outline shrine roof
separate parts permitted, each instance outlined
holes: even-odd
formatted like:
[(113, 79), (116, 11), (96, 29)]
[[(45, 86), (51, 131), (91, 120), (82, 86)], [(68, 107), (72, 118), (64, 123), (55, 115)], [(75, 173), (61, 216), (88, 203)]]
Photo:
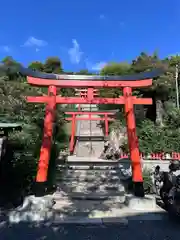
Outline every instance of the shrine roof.
[(136, 74), (129, 75), (111, 76), (90, 75), (71, 75), (61, 74), (47, 73), (36, 71), (31, 70), (33, 69), (25, 68), (21, 67), (19, 71), (22, 74), (26, 76), (34, 77), (35, 78), (59, 80), (76, 80), (87, 81), (85, 80), (94, 81), (98, 80), (105, 81), (130, 81), (143, 80), (152, 79), (157, 77), (165, 73), (165, 70), (163, 69), (156, 69), (149, 71), (144, 72)]

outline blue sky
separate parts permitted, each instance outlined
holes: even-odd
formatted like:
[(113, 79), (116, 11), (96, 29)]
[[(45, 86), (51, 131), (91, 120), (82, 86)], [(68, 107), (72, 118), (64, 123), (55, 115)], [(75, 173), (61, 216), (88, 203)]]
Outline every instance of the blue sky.
[(0, 16), (0, 59), (8, 55), (12, 56), (18, 61), (26, 65), (34, 60), (44, 61), (47, 56), (58, 56), (62, 61), (64, 70), (77, 70), (87, 68), (96, 71), (109, 61), (129, 61), (133, 59), (142, 51), (153, 53), (154, 49), (158, 51), (160, 56), (163, 57), (173, 54), (178, 54), (180, 51), (180, 0), (139, 0), (76, 0), (31, 0), (31, 1), (17, 0), (1, 1)]

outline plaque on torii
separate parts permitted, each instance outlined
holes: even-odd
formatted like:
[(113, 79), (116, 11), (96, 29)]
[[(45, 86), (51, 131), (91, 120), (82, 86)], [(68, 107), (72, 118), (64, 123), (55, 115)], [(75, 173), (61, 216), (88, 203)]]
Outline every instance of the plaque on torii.
[[(136, 104), (143, 104), (145, 105), (152, 104), (152, 99), (148, 98), (139, 98), (132, 95), (132, 90), (136, 88), (148, 87), (152, 85), (152, 79), (157, 77), (164, 72), (160, 69), (133, 75), (119, 76), (101, 76), (77, 75), (51, 74), (36, 72), (26, 68), (22, 68), (21, 73), (27, 76), (28, 83), (34, 86), (48, 87), (48, 96), (41, 96), (27, 97), (27, 101), (33, 103), (46, 103), (46, 112), (44, 122), (44, 131), (37, 174), (36, 181), (39, 186), (42, 186), (47, 180), (47, 176), (52, 140), (54, 116), (55, 117), (56, 104), (122, 104), (124, 105), (129, 148), (132, 171), (132, 177), (134, 185), (134, 192), (136, 196), (144, 196), (143, 180), (141, 162), (137, 137), (134, 110), (133, 106)], [(86, 98), (78, 97), (67, 97), (57, 96), (57, 88), (87, 88), (89, 93)], [(121, 88), (123, 91), (123, 96), (116, 98), (102, 98), (93, 96), (94, 89), (98, 89), (101, 88)]]

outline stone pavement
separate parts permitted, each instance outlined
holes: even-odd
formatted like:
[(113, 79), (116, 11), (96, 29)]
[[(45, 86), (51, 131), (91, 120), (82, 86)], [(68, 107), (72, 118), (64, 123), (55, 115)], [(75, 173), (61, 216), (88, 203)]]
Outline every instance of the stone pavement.
[(104, 224), (90, 225), (68, 224), (49, 223), (51, 222), (43, 223), (39, 223), (34, 224), (30, 223), (10, 224), (4, 221), (0, 221), (0, 240), (12, 240), (16, 239), (21, 240), (57, 240), (61, 239), (66, 240), (110, 240), (122, 240), (120, 239), (133, 240), (178, 240), (180, 233), (179, 223), (173, 222), (167, 218), (160, 221), (153, 220), (149, 221), (145, 220), (134, 220), (130, 218), (128, 225), (123, 226), (122, 224), (111, 224), (111, 223), (103, 225)]

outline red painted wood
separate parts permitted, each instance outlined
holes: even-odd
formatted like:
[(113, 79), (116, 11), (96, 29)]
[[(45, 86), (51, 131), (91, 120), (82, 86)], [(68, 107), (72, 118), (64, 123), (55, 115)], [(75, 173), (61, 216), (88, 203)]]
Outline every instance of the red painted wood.
[[(81, 117), (76, 117), (76, 120), (92, 120), (99, 121), (97, 120), (101, 121), (99, 120), (105, 121), (105, 117), (88, 117), (90, 116), (86, 117), (83, 117), (79, 116)], [(70, 117), (66, 117), (65, 119), (69, 121), (70, 121), (74, 118)], [(108, 121), (114, 121), (114, 119), (112, 118), (107, 118)]]
[(39, 158), (37, 174), (36, 178), (36, 182), (46, 182), (47, 180), (48, 169), (50, 157), (51, 148), (52, 142), (53, 128), (53, 124), (55, 115), (56, 103), (56, 87), (54, 86), (49, 86), (48, 93), (51, 97), (50, 96), (50, 100), (46, 107), (46, 110), (44, 122), (44, 131), (43, 135), (42, 144), (40, 152), (40, 158)]
[(180, 153), (173, 152), (172, 154), (172, 158), (176, 159), (180, 159)]
[(105, 113), (105, 136), (108, 137), (109, 132), (108, 119), (108, 115), (109, 114)]
[(66, 88), (73, 87), (79, 88), (83, 87), (87, 87), (106, 88), (114, 88), (131, 87), (135, 87), (135, 88), (151, 86), (152, 84), (152, 79), (139, 80), (135, 81), (109, 81), (99, 80), (95, 81), (89, 80), (90, 81), (84, 80), (86, 81), (76, 80), (58, 80), (44, 79), (29, 77), (28, 75), (27, 79), (28, 83), (35, 86), (48, 86), (52, 85), (54, 86)]
[[(125, 104), (124, 97), (122, 96), (118, 98), (95, 98), (91, 100), (91, 101), (85, 98), (71, 97), (65, 97), (57, 96), (56, 99), (56, 103), (59, 104)], [(27, 96), (27, 101), (33, 103), (47, 103), (50, 99), (50, 97), (46, 96), (32, 96), (34, 97), (29, 96), (28, 98)], [(138, 104), (151, 105), (152, 103), (152, 99), (148, 98), (138, 98), (134, 96), (133, 98), (132, 96), (132, 103), (134, 104)]]
[(76, 122), (76, 118), (75, 114), (73, 114), (71, 119), (72, 123), (71, 137), (70, 144), (70, 152), (72, 153), (74, 149), (74, 140), (75, 136)]
[(94, 90), (93, 88), (88, 88), (87, 91), (88, 89), (87, 94), (87, 99), (91, 101), (94, 97), (93, 89)]
[(89, 115), (87, 114), (94, 115), (106, 115), (104, 114), (109, 115), (113, 115), (116, 113), (114, 112), (97, 112), (99, 111), (95, 112), (86, 111), (82, 112), (84, 111), (79, 111), (77, 112), (65, 112), (65, 114), (74, 115), (72, 114), (79, 115)]
[(143, 182), (143, 177), (142, 172), (140, 155), (138, 143), (138, 139), (136, 133), (136, 129), (134, 111), (133, 107), (132, 94), (132, 90), (130, 87), (126, 87), (123, 89), (123, 93), (125, 100), (125, 112), (127, 128), (128, 142), (129, 146), (130, 156), (132, 168), (132, 172), (133, 182)]

